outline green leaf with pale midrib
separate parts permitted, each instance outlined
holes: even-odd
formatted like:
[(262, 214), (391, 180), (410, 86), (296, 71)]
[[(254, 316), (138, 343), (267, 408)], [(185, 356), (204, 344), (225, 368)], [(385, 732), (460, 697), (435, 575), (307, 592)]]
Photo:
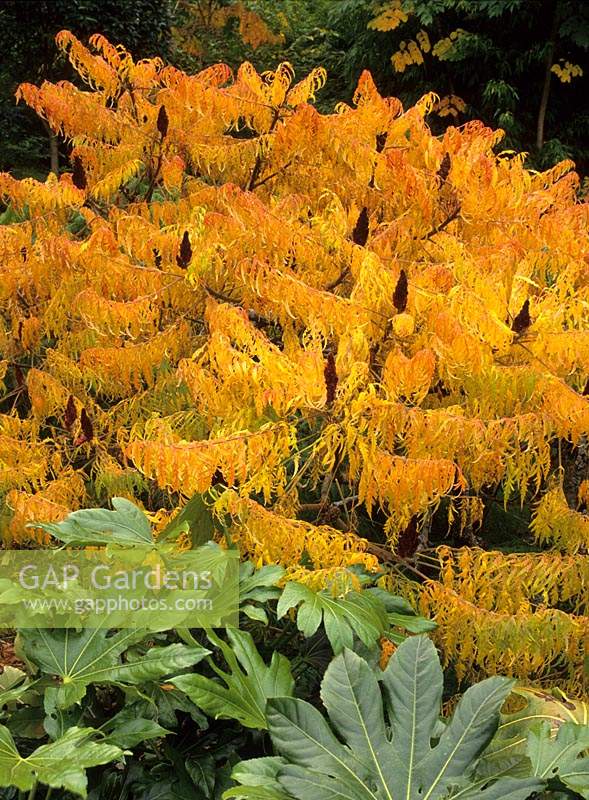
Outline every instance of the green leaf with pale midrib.
[(82, 796), (86, 795), (86, 780), (85, 769), (122, 758), (123, 754), (121, 749), (111, 744), (94, 742), (89, 739), (97, 732), (92, 729), (71, 728), (58, 740), (39, 747), (26, 758), (22, 758), (8, 729), (0, 725), (0, 785), (5, 787), (13, 786), (22, 791), (29, 791), (38, 782), (57, 788), (62, 788)]
[(266, 714), (266, 705), (268, 698), (293, 694), (294, 684), (288, 660), (277, 652), (273, 654), (270, 665), (266, 665), (259, 654), (249, 633), (237, 630), (228, 630), (229, 645), (209, 631), (209, 639), (220, 648), (231, 671), (226, 673), (211, 662), (212, 667), (222, 681), (214, 680), (203, 675), (189, 674), (180, 676), (171, 680), (175, 686), (185, 692), (189, 699), (211, 716), (218, 718), (233, 718), (239, 720), (246, 727), (263, 729), (267, 727)]
[(268, 726), (275, 749), (286, 763), (274, 762), (276, 773), (268, 776), (268, 788), (275, 792), (276, 784), (297, 800), (399, 800), (440, 800), (452, 795), (474, 797), (475, 791), (487, 800), (502, 797), (511, 800), (523, 800), (544, 784), (534, 776), (520, 780), (503, 776), (500, 771), (481, 780), (475, 775), (478, 758), (497, 730), (501, 705), (509, 693), (513, 682), (503, 678), (491, 678), (469, 689), (462, 698), (451, 721), (440, 730), (439, 719), (442, 691), (442, 670), (433, 644), (422, 635), (404, 641), (392, 657), (380, 683), (368, 663), (349, 650), (345, 650), (332, 661), (322, 682), (321, 695), (331, 727), (316, 708), (301, 700), (285, 697), (268, 701)]
[(29, 526), (45, 530), (59, 540), (67, 544), (86, 544), (153, 545), (153, 536), (148, 518), (138, 506), (125, 498), (115, 497), (111, 500), (114, 510), (98, 508), (90, 509), (83, 509), (70, 513), (62, 522), (54, 523), (33, 522)]
[(66, 629), (53, 631), (39, 629), (20, 631), (25, 655), (45, 673), (61, 678), (61, 685), (52, 689), (52, 702), (59, 708), (66, 708), (81, 699), (85, 694), (87, 686), (93, 683), (109, 683), (138, 684), (158, 679), (199, 662), (210, 652), (204, 648), (176, 644), (148, 649), (146, 653), (123, 660), (121, 655), (132, 646), (145, 638), (147, 632), (124, 630), (107, 638), (107, 632), (101, 629), (85, 629), (78, 633)]

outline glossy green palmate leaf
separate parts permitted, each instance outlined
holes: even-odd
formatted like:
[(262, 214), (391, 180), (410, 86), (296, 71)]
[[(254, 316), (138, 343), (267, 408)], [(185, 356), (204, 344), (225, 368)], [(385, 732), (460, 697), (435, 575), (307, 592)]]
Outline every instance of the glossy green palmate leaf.
[(581, 725), (589, 725), (589, 704), (584, 701), (569, 698), (556, 691), (550, 693), (531, 687), (518, 687), (513, 688), (513, 696), (522, 699), (524, 705), (516, 711), (502, 714), (498, 730), (490, 745), (486, 750), (479, 769), (495, 770), (498, 764), (504, 765), (510, 761), (512, 774), (527, 770), (527, 747), (530, 728), (537, 727), (542, 723), (548, 722), (553, 737), (564, 722), (572, 722)]
[(278, 602), (277, 613), (279, 618), (285, 615), (290, 609), (298, 607), (296, 619), (299, 630), (307, 637), (312, 636), (322, 623), (333, 650), (337, 654), (345, 648), (352, 648), (355, 634), (368, 647), (374, 646), (382, 636), (388, 635), (402, 642), (402, 636), (395, 636), (390, 627), (394, 626), (417, 632), (424, 632), (433, 628), (435, 624), (416, 615), (405, 601), (379, 589), (369, 589), (362, 591), (351, 590), (344, 597), (335, 597), (327, 590), (315, 591), (300, 583), (288, 582)]
[(284, 568), (278, 565), (266, 565), (256, 570), (251, 562), (240, 563), (239, 585), (240, 611), (250, 618), (268, 624), (268, 616), (262, 604), (270, 600), (277, 599), (281, 594), (281, 590), (277, 585), (284, 574)]
[(102, 729), (106, 736), (105, 741), (125, 749), (132, 748), (146, 741), (157, 738), (165, 737), (170, 731), (158, 724), (155, 720), (143, 718), (137, 715), (133, 706), (126, 706), (106, 723)]
[(399, 644), (406, 638), (400, 631), (401, 630), (417, 634), (430, 632), (438, 626), (434, 621), (418, 615), (408, 602), (403, 598), (378, 587), (371, 587), (364, 591), (372, 597), (377, 598), (382, 603), (386, 611), (389, 624), (391, 628), (400, 630), (389, 630), (387, 637)]
[(125, 498), (116, 497), (112, 498), (113, 511), (100, 508), (78, 510), (71, 513), (60, 523), (49, 523), (35, 522), (31, 527), (41, 528), (62, 542), (72, 545), (104, 545), (115, 544), (128, 546), (135, 545), (153, 545), (153, 537), (149, 519), (139, 507)]
[(8, 705), (23, 698), (32, 688), (34, 684), (31, 683), (25, 672), (15, 667), (8, 665), (3, 665), (3, 671), (0, 675), (0, 712)]
[(184, 767), (194, 785), (191, 792), (191, 800), (219, 800), (224, 791), (232, 785), (231, 776), (231, 768), (228, 763), (220, 765), (211, 754), (192, 756), (185, 761)]
[(250, 800), (289, 800), (290, 797), (278, 782), (278, 775), (282, 767), (286, 766), (287, 762), (281, 757), (263, 757), (240, 762), (233, 770), (232, 777), (239, 785), (226, 791), (222, 798), (230, 798), (235, 797)]
[(589, 755), (583, 755), (589, 748), (589, 726), (566, 722), (559, 728), (555, 737), (551, 737), (550, 723), (544, 722), (538, 729), (529, 731), (528, 740), (528, 756), (531, 762), (533, 775), (546, 780), (557, 778), (568, 788), (576, 792), (584, 798), (589, 800)]
[(122, 757), (124, 752), (115, 745), (90, 740), (96, 733), (95, 729), (71, 727), (59, 740), (39, 747), (26, 758), (21, 756), (11, 735), (7, 728), (0, 725), (0, 787), (15, 787), (22, 791), (29, 791), (38, 782), (56, 788), (61, 788), (79, 795), (86, 796), (87, 782), (85, 772), (87, 768), (107, 763)]
[(221, 680), (215, 680), (199, 674), (186, 674), (172, 679), (171, 683), (181, 690), (201, 709), (214, 718), (229, 718), (238, 720), (245, 727), (263, 729), (267, 728), (266, 705), (269, 698), (290, 696), (295, 688), (289, 661), (284, 655), (274, 652), (270, 664), (266, 665), (259, 653), (250, 634), (244, 631), (229, 629), (227, 633), (229, 645), (209, 631), (208, 635), (212, 643), (221, 649), (230, 671), (225, 673), (209, 660), (210, 664)]
[(169, 523), (159, 535), (158, 541), (174, 540), (184, 531), (189, 533), (193, 549), (202, 545), (213, 538), (215, 529), (212, 512), (205, 502), (206, 495), (195, 494), (175, 517)]
[(368, 594), (352, 591), (344, 597), (334, 597), (327, 591), (314, 591), (301, 583), (289, 582), (285, 586), (277, 607), (278, 618), (282, 617), (292, 608), (298, 607), (296, 619), (297, 626), (304, 636), (311, 637), (323, 622), (326, 634), (335, 653), (341, 652), (342, 648), (352, 648), (354, 633), (367, 646), (373, 645), (389, 628), (386, 612), (382, 604), (372, 598)]
[(131, 656), (123, 661), (122, 654), (135, 644), (143, 640), (147, 634), (143, 631), (123, 630), (109, 637), (104, 629), (84, 629), (78, 633), (65, 628), (55, 630), (34, 629), (21, 631), (23, 649), (27, 658), (45, 673), (60, 678), (57, 687), (46, 690), (46, 695), (50, 695), (51, 704), (58, 708), (67, 708), (84, 697), (88, 685), (95, 683), (139, 684), (158, 679), (198, 663), (210, 652), (203, 647), (178, 644), (150, 648), (144, 654)]
[(123, 686), (129, 708), (139, 717), (153, 720), (166, 728), (175, 728), (178, 723), (178, 713), (187, 713), (200, 729), (208, 728), (208, 719), (186, 695), (170, 683), (163, 684), (153, 681), (145, 685), (139, 686)]
[[(442, 697), (442, 670), (433, 644), (424, 635), (408, 638), (399, 646), (382, 675), (382, 689), (373, 670), (363, 659), (346, 649), (332, 661), (322, 682), (321, 695), (330, 723), (309, 703), (294, 698), (279, 698), (268, 702), (268, 726), (275, 750), (285, 760), (264, 765), (267, 776), (255, 773), (254, 762), (249, 762), (245, 797), (278, 798), (286, 794), (299, 800), (436, 800), (475, 789), (474, 771), (479, 756), (491, 740), (499, 724), (499, 711), (513, 684), (511, 680), (497, 677), (488, 679), (466, 691), (449, 723), (441, 729), (438, 723)], [(486, 800), (501, 797), (507, 800), (523, 800), (544, 784), (537, 778), (519, 779), (486, 777), (476, 792)], [(265, 794), (256, 793), (260, 785), (269, 791)]]

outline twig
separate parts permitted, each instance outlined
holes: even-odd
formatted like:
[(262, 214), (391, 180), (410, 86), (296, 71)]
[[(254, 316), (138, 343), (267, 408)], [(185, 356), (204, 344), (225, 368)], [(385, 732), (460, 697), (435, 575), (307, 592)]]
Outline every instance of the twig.
[[(309, 503), (301, 504), (300, 507), (301, 510), (308, 511), (319, 510), (325, 506), (325, 502), (315, 502), (313, 503)], [(344, 506), (351, 502), (358, 500), (358, 495), (353, 495), (340, 500), (331, 502), (330, 505), (336, 507)]]
[[(241, 302), (213, 289), (206, 284), (203, 284), (203, 287), (208, 294), (220, 302), (223, 302), (238, 308), (243, 308)], [(251, 321), (261, 326), (266, 327), (277, 323), (259, 315), (252, 311), (248, 311), (248, 316)]]
[[(264, 161), (261, 148), (259, 148), (251, 175), (247, 187), (247, 191), (252, 191), (255, 187)], [(267, 136), (272, 134), (280, 117), (280, 108), (275, 108), (273, 116), (269, 129), (265, 135)]]
[(234, 299), (214, 289), (206, 284), (203, 284), (203, 287), (207, 293), (215, 299), (228, 304), (240, 306), (241, 305), (240, 301)]
[(447, 226), (459, 216), (461, 209), (459, 204), (448, 216), (445, 220), (431, 230), (426, 236), (421, 238), (428, 240), (438, 233), (443, 231)]
[(346, 266), (340, 273), (337, 279), (336, 279), (325, 287), (324, 291), (331, 291), (341, 284), (345, 278), (346, 278), (350, 271), (349, 266)]
[(293, 159), (289, 161), (277, 170), (269, 175), (258, 181), (251, 187), (253, 190), (261, 186), (284, 171), (293, 163)]

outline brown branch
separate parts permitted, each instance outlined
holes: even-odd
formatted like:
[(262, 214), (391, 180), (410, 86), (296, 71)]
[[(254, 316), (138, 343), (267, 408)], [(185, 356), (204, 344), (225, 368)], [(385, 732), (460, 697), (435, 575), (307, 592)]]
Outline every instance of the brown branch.
[(256, 182), (251, 188), (252, 190), (257, 188), (286, 170), (293, 162), (293, 159), (290, 160), (280, 168), (274, 172), (268, 175), (262, 179)]
[(461, 206), (459, 204), (441, 223), (433, 228), (427, 235), (421, 238), (428, 240), (438, 233), (442, 232), (445, 228), (459, 216), (461, 210)]
[[(241, 301), (232, 298), (224, 294), (213, 289), (206, 284), (203, 285), (204, 290), (212, 297), (220, 302), (223, 302), (238, 308), (243, 308)], [(248, 316), (250, 321), (263, 327), (267, 327), (271, 325), (276, 324), (273, 321), (259, 315), (252, 311), (248, 311)]]
[(345, 279), (349, 273), (350, 269), (347, 265), (340, 273), (340, 275), (332, 282), (325, 287), (324, 291), (331, 291), (341, 284)]
[(206, 284), (203, 284), (203, 287), (207, 293), (215, 299), (221, 302), (236, 306), (241, 306), (241, 302), (230, 297), (214, 289)]
[(146, 193), (144, 198), (144, 202), (149, 202), (151, 201), (157, 178), (161, 168), (162, 159), (162, 155), (160, 152), (157, 163), (156, 168), (153, 173)]
[(404, 567), (426, 582), (433, 580), (431, 576), (428, 576), (407, 560), (393, 553), (390, 549), (372, 542), (368, 542), (366, 551), (376, 556), (386, 563), (393, 565), (399, 565)]
[[(304, 503), (299, 506), (300, 510), (305, 511), (318, 511), (324, 509), (326, 504), (323, 500), (322, 502)], [(354, 502), (358, 499), (358, 495), (351, 495), (351, 496), (329, 503), (329, 505), (336, 507), (344, 506), (349, 503)]]
[[(261, 149), (259, 149), (256, 158), (247, 187), (246, 187), (248, 191), (253, 191), (257, 183), (264, 160)], [(270, 127), (265, 136), (272, 134), (280, 117), (280, 108), (275, 108), (270, 126)]]

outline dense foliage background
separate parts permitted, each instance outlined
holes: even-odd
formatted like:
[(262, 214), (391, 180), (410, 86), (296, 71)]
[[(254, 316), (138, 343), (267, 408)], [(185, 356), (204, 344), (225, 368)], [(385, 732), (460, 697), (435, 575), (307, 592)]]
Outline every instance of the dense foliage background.
[[(192, 0), (108, 3), (80, 0), (1, 5), (3, 143), (0, 181), (0, 539), (7, 548), (126, 545), (134, 555), (239, 548), (239, 629), (165, 628), (121, 630), (23, 627), (0, 636), (0, 800), (231, 800), (530, 800), (589, 797), (589, 254), (587, 201), (570, 154), (585, 171), (587, 7), (579, 0), (321, 0)], [(1, 579), (1, 603), (22, 603), (22, 587)], [(58, 583), (45, 594), (50, 599), (73, 596)]]
[[(183, 68), (195, 70), (222, 61), (234, 68), (248, 59), (260, 70), (271, 69), (281, 60), (291, 61), (298, 76), (306, 74), (318, 63), (326, 67), (330, 79), (317, 104), (321, 111), (331, 111), (337, 101), (349, 100), (363, 68), (369, 68), (381, 93), (396, 96), (408, 107), (426, 92), (434, 91), (443, 98), (458, 98), (458, 114), (450, 102), (429, 120), (435, 131), (476, 118), (507, 132), (502, 147), (529, 152), (529, 165), (544, 169), (565, 158), (572, 158), (583, 175), (588, 171), (589, 159), (586, 132), (589, 120), (588, 64), (589, 30), (589, 4), (582, 0), (435, 0), (381, 0), (160, 0), (105, 2), (97, 0), (37, 0), (33, 2), (5, 1), (0, 9), (0, 41), (3, 57), (0, 67), (0, 123), (5, 133), (0, 168), (40, 176), (57, 163), (56, 142), (49, 143), (47, 130), (31, 112), (14, 104), (14, 93), (19, 82), (74, 78), (64, 59), (55, 55), (54, 35), (65, 28), (84, 39), (98, 31), (142, 57), (158, 55)], [(403, 51), (424, 31), (431, 43), (445, 42), (441, 56), (434, 46), (398, 72), (390, 58)], [(397, 19), (396, 9), (408, 9), (407, 18)]]

